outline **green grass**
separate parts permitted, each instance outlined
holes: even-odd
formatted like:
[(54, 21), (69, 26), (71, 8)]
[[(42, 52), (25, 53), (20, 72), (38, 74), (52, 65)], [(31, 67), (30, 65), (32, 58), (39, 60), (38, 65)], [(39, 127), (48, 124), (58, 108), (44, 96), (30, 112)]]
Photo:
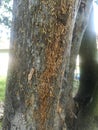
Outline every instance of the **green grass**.
[[(4, 101), (5, 93), (6, 81), (6, 76), (4, 77), (5, 76), (0, 76), (0, 101)], [(0, 121), (0, 130), (1, 130), (2, 126), (1, 128), (2, 124), (2, 121)]]
[(0, 120), (0, 130), (2, 129), (2, 122)]
[(1, 77), (0, 75), (0, 101), (4, 101), (5, 92), (6, 82), (6, 77)]

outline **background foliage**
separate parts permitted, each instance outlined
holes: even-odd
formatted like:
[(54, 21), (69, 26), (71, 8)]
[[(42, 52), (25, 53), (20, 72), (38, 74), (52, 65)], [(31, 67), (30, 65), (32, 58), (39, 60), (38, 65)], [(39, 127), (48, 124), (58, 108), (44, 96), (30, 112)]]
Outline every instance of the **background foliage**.
[(11, 27), (12, 13), (12, 0), (3, 0), (1, 1), (0, 10), (0, 24), (2, 24), (8, 27)]

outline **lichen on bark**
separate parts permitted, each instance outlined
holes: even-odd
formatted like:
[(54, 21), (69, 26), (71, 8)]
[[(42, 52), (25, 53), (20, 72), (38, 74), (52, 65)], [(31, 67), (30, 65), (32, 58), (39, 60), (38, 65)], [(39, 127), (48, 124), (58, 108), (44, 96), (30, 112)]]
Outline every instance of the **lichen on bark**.
[[(16, 128), (20, 130), (25, 129), (49, 130), (51, 129), (55, 130), (60, 129), (61, 125), (57, 128), (58, 124), (57, 120), (54, 121), (57, 111), (58, 102), (60, 90), (62, 85), (62, 80), (64, 73), (67, 60), (65, 59), (69, 57), (69, 55), (73, 29), (78, 8), (78, 1), (72, 0), (67, 1), (65, 0), (50, 0), (44, 1), (46, 0), (34, 1), (18, 1), (14, 0), (13, 24), (12, 29), (11, 48), (13, 51), (9, 53), (12, 57), (9, 68), (9, 77), (7, 85), (5, 115), (3, 128), (7, 130), (11, 129), (16, 129)], [(66, 20), (61, 18), (63, 15), (66, 16)], [(21, 120), (19, 123), (19, 119)], [(13, 63), (14, 60), (14, 65)], [(23, 121), (22, 119), (23, 116)]]

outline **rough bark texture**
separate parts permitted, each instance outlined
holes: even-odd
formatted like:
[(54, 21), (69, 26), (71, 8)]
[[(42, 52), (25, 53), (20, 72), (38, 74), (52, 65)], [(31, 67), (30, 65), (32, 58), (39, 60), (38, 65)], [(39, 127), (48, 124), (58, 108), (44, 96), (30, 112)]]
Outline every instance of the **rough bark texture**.
[[(86, 0), (85, 2), (81, 2), (81, 4), (78, 12), (76, 21), (74, 30), (73, 35), (71, 47), (70, 61), (69, 68), (70, 68), (69, 72), (69, 76), (70, 80), (69, 81), (73, 80), (75, 67), (76, 65), (76, 58), (79, 53), (79, 51), (81, 43), (83, 36), (84, 33), (87, 26), (90, 13), (93, 5), (92, 4), (92, 0)], [(69, 85), (72, 86), (72, 84)], [(72, 81), (71, 83), (73, 83)]]
[(62, 130), (66, 130), (66, 125), (64, 121), (65, 117), (63, 117), (62, 113), (63, 109), (60, 102), (61, 97), (60, 93), (62, 90), (62, 82), (67, 62), (66, 58), (69, 58), (70, 44), (71, 44), (72, 34), (79, 4), (79, 0), (68, 0), (70, 1), (64, 0), (38, 0), (34, 1), (28, 0), (14, 0), (13, 13), (13, 20), (11, 40), (10, 50), (10, 60), (8, 73), (6, 93), (5, 107), (3, 127), (3, 130)]
[(60, 101), (61, 100), (62, 107), (63, 107), (65, 111), (64, 111), (62, 115), (66, 115), (65, 121), (67, 124), (67, 128), (68, 130), (72, 130), (75, 129), (74, 126), (75, 122), (73, 121), (77, 118), (75, 106), (72, 95), (73, 87), (74, 72), (76, 64), (76, 58), (79, 52), (80, 47), (83, 35), (87, 26), (88, 21), (90, 12), (91, 12), (92, 6), (92, 0), (90, 1), (91, 0), (87, 0), (84, 2), (82, 1), (79, 8), (75, 24), (73, 34), (71, 46), (70, 57), (67, 61), (67, 65), (65, 73), (62, 87), (61, 97)]

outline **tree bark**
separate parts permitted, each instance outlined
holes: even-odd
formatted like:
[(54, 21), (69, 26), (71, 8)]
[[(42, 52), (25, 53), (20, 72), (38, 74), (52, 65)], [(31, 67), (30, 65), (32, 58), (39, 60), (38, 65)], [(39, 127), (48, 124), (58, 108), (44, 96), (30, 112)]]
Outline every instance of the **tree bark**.
[(94, 15), (93, 11), (92, 11), (89, 22), (89, 24), (84, 35), (80, 49), (80, 53), (79, 51), (80, 57), (80, 85), (79, 90), (77, 96), (78, 98), (79, 96), (82, 100), (82, 96), (85, 100), (86, 97), (91, 97), (94, 89), (94, 87), (96, 83), (96, 64), (97, 66), (96, 56), (97, 52), (96, 54), (97, 49), (96, 44), (96, 35), (94, 29)]
[[(62, 113), (63, 117), (65, 114), (65, 121), (67, 125), (67, 129), (69, 130), (73, 130), (75, 129), (74, 126), (75, 124), (74, 119), (75, 121), (77, 117), (76, 112), (77, 111), (75, 107), (76, 107), (74, 102), (72, 94), (73, 90), (73, 86), (74, 72), (76, 64), (76, 58), (79, 53), (79, 51), (83, 35), (87, 26), (90, 13), (92, 9), (92, 0), (90, 1), (91, 0), (87, 0), (84, 2), (82, 1), (80, 5), (76, 19), (75, 25), (74, 27), (72, 41), (71, 46), (71, 50), (69, 54), (69, 57), (71, 57), (66, 59), (68, 59), (67, 62), (66, 68), (63, 81), (62, 89), (61, 93), (60, 104), (62, 104), (63, 111)], [(84, 7), (85, 5), (85, 9)]]
[(98, 71), (97, 66), (96, 51), (97, 53), (96, 42), (96, 37), (94, 27), (94, 21), (93, 17), (94, 17), (93, 11), (92, 11), (89, 22), (89, 24), (84, 35), (80, 49), (80, 81), (80, 85), (78, 93), (76, 97), (76, 99), (79, 104), (80, 110), (78, 114), (77, 124), (76, 126), (76, 130), (96, 130), (98, 129), (97, 120), (98, 114), (96, 110), (97, 110), (98, 106), (96, 104), (98, 100), (98, 91), (96, 86), (97, 80), (97, 75)]
[(35, 0), (37, 1), (14, 0), (13, 11), (13, 20), (11, 37), (10, 54), (10, 59), (8, 72), (6, 93), (5, 106), (3, 126), (3, 130), (57, 130), (66, 129), (66, 125), (62, 116), (62, 112), (63, 110), (61, 104), (59, 104), (60, 94), (62, 90), (62, 82), (67, 62), (66, 58), (69, 58), (70, 46), (72, 38), (72, 34), (77, 13), (79, 5), (79, 0), (68, 0), (70, 1), (62, 0)]
[(97, 65), (96, 56), (97, 47), (96, 44), (96, 36), (94, 28), (94, 13), (93, 10), (90, 16), (90, 20), (88, 21), (90, 21), (85, 33), (84, 34), (84, 35), (80, 49), (79, 56), (80, 54), (80, 85), (78, 93), (78, 97), (80, 95), (81, 98), (85, 96), (86, 96), (90, 97), (92, 93), (92, 92), (94, 89), (94, 87), (96, 83), (96, 63)]

